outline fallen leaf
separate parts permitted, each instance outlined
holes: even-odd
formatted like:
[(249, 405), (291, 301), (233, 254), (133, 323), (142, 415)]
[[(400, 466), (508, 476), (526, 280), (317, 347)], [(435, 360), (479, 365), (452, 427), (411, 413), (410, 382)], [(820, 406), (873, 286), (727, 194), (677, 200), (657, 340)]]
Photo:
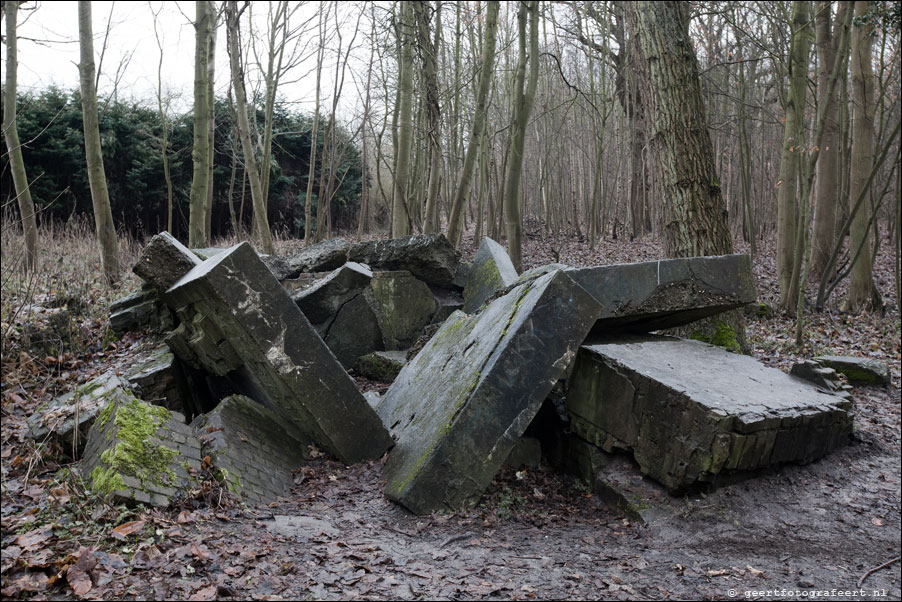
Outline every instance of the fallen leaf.
[(137, 521), (131, 521), (118, 526), (112, 530), (112, 534), (116, 539), (125, 540), (127, 536), (140, 531), (145, 527), (145, 523), (142, 519)]
[(756, 577), (761, 577), (764, 575), (764, 571), (760, 570), (754, 568), (747, 564), (747, 568), (750, 573), (751, 574)]
[(882, 526), (885, 524), (883, 520), (875, 517), (871, 519), (872, 524), (876, 526)]
[(38, 528), (18, 536), (14, 542), (17, 545), (27, 551), (34, 551), (50, 538), (52, 535), (50, 531), (46, 529), (42, 529)]
[(78, 596), (84, 596), (92, 587), (92, 582), (90, 576), (83, 570), (76, 565), (70, 565), (66, 574), (66, 578), (74, 593)]
[(201, 601), (212, 600), (216, 598), (217, 592), (217, 585), (212, 585), (197, 591), (188, 598), (189, 601)]
[(194, 542), (192, 542), (189, 547), (190, 550), (193, 555), (203, 560), (209, 560), (211, 557), (209, 550), (205, 545), (199, 545)]

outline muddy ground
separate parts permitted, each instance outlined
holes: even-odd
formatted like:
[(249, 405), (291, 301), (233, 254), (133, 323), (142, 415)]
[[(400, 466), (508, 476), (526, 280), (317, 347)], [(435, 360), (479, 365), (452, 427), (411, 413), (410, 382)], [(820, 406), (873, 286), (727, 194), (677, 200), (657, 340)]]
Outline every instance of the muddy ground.
[[(777, 467), (707, 493), (681, 498), (655, 494), (648, 510), (655, 516), (643, 525), (606, 506), (582, 484), (547, 467), (516, 472), (507, 468), (497, 477), (478, 506), (466, 512), (415, 517), (382, 496), (381, 463), (345, 467), (322, 457), (297, 471), (292, 497), (264, 508), (245, 508), (214, 488), (204, 489), (167, 511), (109, 505), (85, 492), (76, 472), (51, 450), (29, 449), (21, 426), (33, 400), (13, 403), (27, 391), (38, 401), (41, 397), (26, 384), (4, 388), (3, 438), (2, 577), (4, 598), (53, 599), (469, 599), (901, 599), (900, 586), (900, 390), (898, 313), (893, 307), (888, 314), (861, 319), (835, 314), (815, 314), (811, 319), (809, 348), (791, 349), (791, 318), (779, 316), (749, 323), (749, 340), (758, 359), (785, 370), (797, 359), (827, 352), (875, 356), (891, 364), (891, 387), (859, 387), (854, 390), (856, 433), (849, 445), (810, 465)], [(82, 381), (92, 373), (85, 366), (129, 363), (143, 340), (128, 337), (80, 365)], [(774, 300), (767, 255), (756, 263), (762, 299)], [(606, 261), (641, 260), (659, 250), (635, 245), (627, 257), (610, 252)], [(545, 249), (546, 254), (569, 256), (560, 246)], [(546, 260), (540, 249), (530, 256), (536, 265)]]

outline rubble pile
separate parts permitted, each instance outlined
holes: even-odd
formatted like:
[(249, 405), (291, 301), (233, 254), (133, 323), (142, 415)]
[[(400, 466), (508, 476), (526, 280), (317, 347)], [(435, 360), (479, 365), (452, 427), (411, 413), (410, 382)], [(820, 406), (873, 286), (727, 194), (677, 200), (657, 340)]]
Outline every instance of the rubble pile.
[[(418, 515), (476, 502), (503, 464), (535, 466), (541, 459), (579, 476), (606, 499), (621, 506), (637, 496), (632, 485), (645, 474), (675, 495), (781, 462), (811, 462), (848, 440), (852, 427), (850, 393), (826, 359), (793, 367), (792, 376), (706, 343), (650, 334), (755, 303), (755, 290), (748, 256), (732, 255), (577, 268), (552, 263), (519, 275), (501, 244), (484, 238), (472, 264), (466, 264), (445, 237), (421, 235), (357, 243), (338, 238), (312, 245), (293, 257), (259, 256), (247, 242), (228, 249), (188, 249), (166, 233), (149, 242), (133, 270), (146, 282), (141, 292), (114, 303), (110, 320), (115, 330), (153, 330), (165, 340), (121, 375), (110, 372), (49, 404), (29, 421), (33, 438), (57, 438), (70, 455), (81, 458), (93, 488), (121, 500), (165, 506), (197, 479), (202, 461), (225, 486), (251, 504), (263, 504), (289, 494), (294, 472), (319, 448), (345, 464), (377, 459), (388, 453), (384, 466), (385, 495)], [(391, 385), (362, 395), (351, 374)]]

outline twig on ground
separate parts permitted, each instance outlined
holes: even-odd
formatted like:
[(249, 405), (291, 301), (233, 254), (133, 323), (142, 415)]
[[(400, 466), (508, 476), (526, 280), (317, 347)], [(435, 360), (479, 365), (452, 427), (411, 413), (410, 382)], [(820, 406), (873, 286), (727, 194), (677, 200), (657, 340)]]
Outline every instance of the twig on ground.
[(858, 584), (858, 588), (861, 588), (862, 584), (870, 575), (890, 566), (893, 564), (902, 560), (902, 556), (898, 556), (891, 560), (869, 570), (859, 579)]

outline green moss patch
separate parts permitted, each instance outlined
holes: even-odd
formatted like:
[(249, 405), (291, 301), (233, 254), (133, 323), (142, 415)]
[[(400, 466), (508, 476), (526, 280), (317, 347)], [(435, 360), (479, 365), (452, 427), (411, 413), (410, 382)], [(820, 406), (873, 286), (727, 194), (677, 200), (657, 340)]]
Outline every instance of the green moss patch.
[(112, 404), (106, 408), (99, 418), (101, 427), (105, 426), (115, 413), (112, 426), (116, 427), (115, 443), (101, 454), (101, 464), (92, 471), (91, 476), (94, 489), (105, 495), (124, 487), (123, 476), (135, 477), (142, 483), (171, 483), (176, 477), (171, 465), (178, 455), (177, 451), (151, 441), (160, 427), (170, 419), (171, 414), (165, 408), (144, 403), (135, 397), (126, 402), (116, 405)]
[(693, 331), (690, 335), (691, 339), (696, 340), (715, 345), (736, 353), (741, 353), (741, 349), (734, 330), (729, 324), (723, 321), (717, 321), (714, 335), (698, 330)]

